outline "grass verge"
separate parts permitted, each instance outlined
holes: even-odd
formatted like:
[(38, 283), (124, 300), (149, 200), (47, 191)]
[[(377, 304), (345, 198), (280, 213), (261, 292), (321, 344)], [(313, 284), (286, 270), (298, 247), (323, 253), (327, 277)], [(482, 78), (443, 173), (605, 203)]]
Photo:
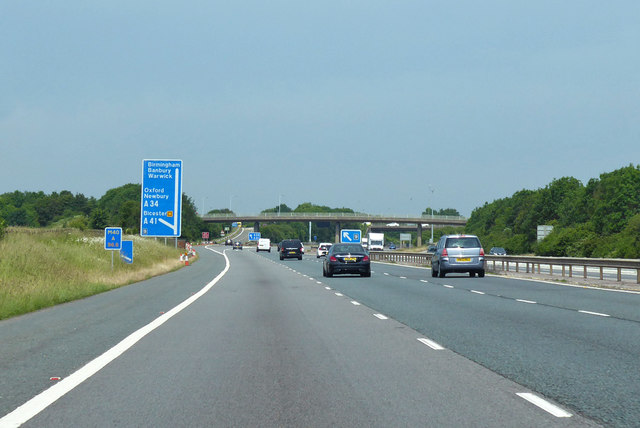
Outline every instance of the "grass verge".
[(153, 239), (136, 236), (125, 236), (124, 240), (134, 240), (134, 264), (125, 264), (120, 260), (119, 253), (115, 251), (113, 271), (111, 267), (111, 252), (104, 249), (104, 234), (100, 231), (86, 231), (46, 229), (27, 229), (14, 228), (0, 240), (0, 320), (92, 295), (178, 269), (182, 265), (179, 259), (180, 251)]

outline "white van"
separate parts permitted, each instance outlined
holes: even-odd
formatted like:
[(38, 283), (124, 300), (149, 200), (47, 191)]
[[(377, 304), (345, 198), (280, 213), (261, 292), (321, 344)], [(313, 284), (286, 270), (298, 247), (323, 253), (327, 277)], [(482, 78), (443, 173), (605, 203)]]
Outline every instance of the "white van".
[(257, 252), (262, 251), (266, 251), (271, 252), (271, 246), (270, 239), (266, 238), (261, 238), (258, 240), (258, 244), (256, 250)]

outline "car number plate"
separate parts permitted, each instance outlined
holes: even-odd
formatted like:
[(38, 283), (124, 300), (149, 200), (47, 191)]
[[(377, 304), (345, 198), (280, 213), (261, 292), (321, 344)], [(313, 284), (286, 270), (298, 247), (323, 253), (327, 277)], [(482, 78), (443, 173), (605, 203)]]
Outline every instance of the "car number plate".
[(469, 262), (472, 260), (469, 258), (457, 258), (457, 262)]
[(344, 258), (345, 262), (355, 262), (357, 259), (354, 257), (346, 257)]
[(289, 254), (296, 254), (296, 252), (294, 251), (289, 251)]

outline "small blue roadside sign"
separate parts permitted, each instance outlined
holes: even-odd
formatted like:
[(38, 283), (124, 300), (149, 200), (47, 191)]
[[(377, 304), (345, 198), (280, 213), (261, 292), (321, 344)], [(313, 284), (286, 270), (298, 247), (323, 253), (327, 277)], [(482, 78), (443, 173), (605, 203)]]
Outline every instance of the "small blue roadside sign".
[(142, 163), (141, 210), (141, 220), (140, 235), (147, 237), (181, 237), (182, 188), (182, 177), (183, 165), (182, 160), (151, 160), (145, 159)]
[(132, 264), (133, 262), (133, 241), (127, 240), (123, 240), (122, 243), (122, 247), (120, 251), (120, 256), (123, 261), (128, 264)]
[(354, 230), (342, 229), (340, 232), (340, 242), (343, 243), (360, 243), (361, 241), (361, 231), (359, 230)]
[(261, 237), (261, 233), (259, 232), (250, 232), (249, 235), (249, 241), (258, 241), (260, 238)]
[(105, 250), (121, 250), (122, 246), (122, 228), (118, 227), (105, 227), (105, 242), (104, 246)]

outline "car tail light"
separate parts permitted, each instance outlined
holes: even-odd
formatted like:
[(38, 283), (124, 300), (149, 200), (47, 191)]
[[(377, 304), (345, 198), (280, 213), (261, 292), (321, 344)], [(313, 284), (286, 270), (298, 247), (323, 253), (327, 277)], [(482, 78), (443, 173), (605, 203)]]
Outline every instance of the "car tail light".
[(369, 257), (365, 255), (362, 260), (363, 261), (369, 261)]
[(448, 257), (448, 253), (446, 248), (444, 248), (441, 255), (443, 257)]
[(330, 259), (330, 261), (337, 262), (337, 260), (335, 256), (331, 256)]
[(478, 255), (483, 256), (485, 255), (483, 248), (480, 248), (480, 254)]

